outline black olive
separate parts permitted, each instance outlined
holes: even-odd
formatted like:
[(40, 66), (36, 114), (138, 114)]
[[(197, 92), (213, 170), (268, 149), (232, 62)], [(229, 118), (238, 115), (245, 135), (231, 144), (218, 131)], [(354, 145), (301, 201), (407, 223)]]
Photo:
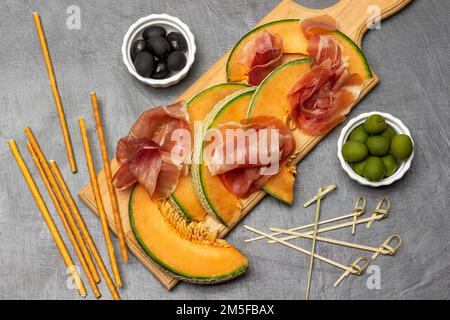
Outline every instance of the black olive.
[(174, 51), (169, 54), (169, 55), (167, 59), (167, 65), (169, 70), (172, 71), (178, 71), (182, 69), (186, 64), (186, 57), (184, 53), (180, 51)]
[(169, 74), (169, 69), (168, 69), (165, 61), (161, 59), (157, 63), (154, 71), (151, 75), (151, 78), (158, 79), (162, 79), (166, 78)]
[(144, 77), (149, 77), (152, 72), (153, 72), (155, 64), (152, 54), (151, 54), (147, 52), (142, 52), (136, 56), (134, 63), (135, 68), (138, 74)]
[(165, 38), (166, 36), (166, 31), (163, 27), (159, 26), (150, 26), (143, 30), (142, 37), (146, 40), (154, 36), (160, 36)]
[(181, 33), (177, 32), (172, 32), (168, 34), (167, 39), (170, 45), (172, 50), (176, 50), (185, 51), (187, 48), (187, 44), (185, 39)]
[(134, 61), (137, 55), (143, 52), (147, 51), (147, 42), (141, 39), (137, 40), (132, 44), (130, 51), (130, 54), (133, 61)]
[(164, 58), (170, 51), (170, 46), (168, 42), (165, 38), (158, 36), (154, 37), (151, 37), (148, 41), (147, 45), (151, 53), (160, 58)]

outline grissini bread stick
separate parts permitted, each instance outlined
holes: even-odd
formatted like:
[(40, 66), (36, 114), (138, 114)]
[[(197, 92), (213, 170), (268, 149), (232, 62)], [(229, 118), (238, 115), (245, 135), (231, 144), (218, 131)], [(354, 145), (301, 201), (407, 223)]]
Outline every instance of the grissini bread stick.
[(44, 58), (52, 91), (54, 98), (59, 119), (62, 131), (67, 154), (70, 166), (72, 172), (76, 172), (77, 170), (70, 134), (68, 129), (63, 107), (62, 104), (57, 85), (54, 73), (50, 55), (48, 49), (45, 36), (41, 22), (39, 14), (34, 11), (33, 15)]
[(78, 121), (83, 142), (84, 150), (90, 178), (91, 186), (93, 190), (94, 195), (97, 207), (101, 222), (103, 232), (108, 251), (110, 261), (117, 288), (121, 287), (122, 283), (114, 249), (109, 231), (109, 228), (106, 215), (103, 204), (94, 166), (92, 156), (91, 150), (87, 133), (84, 118), (79, 116)]
[(74, 227), (72, 230), (89, 267), (89, 269), (96, 283), (98, 283), (100, 279), (97, 270), (84, 240), (78, 228), (77, 227), (69, 208), (59, 187), (50, 169), (49, 165), (45, 156), (37, 140), (32, 131), (29, 127), (25, 127), (25, 133), (28, 138), (32, 148), (35, 152), (43, 169), (45, 174), (49, 180), (51, 185), (67, 219), (70, 225)]
[(73, 279), (79, 294), (83, 297), (86, 297), (86, 289), (75, 267), (72, 259), (58, 231), (56, 226), (40, 193), (20, 153), (14, 140), (9, 140), (8, 144), (15, 159), (20, 169), (42, 215), (46, 223), (58, 249)]
[(57, 180), (60, 187), (64, 194), (66, 199), (77, 222), (90, 249), (108, 287), (114, 299), (119, 300), (120, 298), (118, 293), (103, 261), (85, 223), (69, 189), (55, 161), (51, 160), (49, 162), (52, 171)]
[(101, 294), (91, 273), (81, 250), (79, 246), (72, 230), (77, 226), (69, 223), (61, 206), (58, 199), (53, 191), (53, 187), (45, 173), (43, 168), (36, 153), (33, 149), (30, 142), (28, 142), (27, 145), (28, 150), (34, 162), (40, 176), (46, 188), (53, 203), (58, 214), (67, 233), (69, 239), (72, 244), (78, 258), (85, 273), (89, 283), (96, 298), (100, 298)]
[(112, 182), (112, 178), (113, 179), (110, 165), (108, 153), (105, 138), (101, 117), (99, 110), (97, 98), (96, 93), (92, 92), (90, 95), (95, 119), (101, 152), (102, 159), (106, 180), (111, 202), (118, 237), (123, 261), (126, 262), (128, 261), (128, 255), (126, 243), (120, 213), (116, 192)]

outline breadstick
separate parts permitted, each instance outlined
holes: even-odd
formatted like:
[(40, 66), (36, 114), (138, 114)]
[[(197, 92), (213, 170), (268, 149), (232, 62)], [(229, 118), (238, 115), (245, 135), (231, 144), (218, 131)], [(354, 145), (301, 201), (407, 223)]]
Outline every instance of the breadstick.
[(32, 148), (35, 152), (44, 170), (45, 174), (49, 180), (58, 201), (61, 206), (66, 217), (69, 222), (69, 224), (73, 226), (72, 230), (85, 258), (95, 282), (99, 282), (100, 278), (94, 263), (84, 240), (72, 216), (69, 208), (59, 187), (51, 171), (46, 158), (37, 140), (32, 131), (29, 127), (25, 127), (25, 133), (28, 138)]
[(77, 169), (73, 150), (69, 131), (67, 126), (67, 122), (65, 116), (64, 111), (58, 89), (55, 77), (50, 55), (48, 49), (45, 36), (41, 22), (39, 14), (37, 12), (33, 12), (33, 16), (41, 46), (50, 82), (51, 87), (55, 102), (60, 123), (63, 134), (63, 137), (70, 166), (72, 172), (75, 173)]
[(106, 143), (104, 133), (103, 127), (98, 105), (97, 97), (95, 92), (91, 92), (90, 96), (94, 114), (100, 146), (105, 175), (113, 212), (114, 216), (115, 224), (119, 241), (122, 258), (125, 263), (128, 261), (128, 255), (126, 243), (121, 219), (119, 207), (117, 199), (116, 191), (112, 183), (112, 175)]
[(96, 283), (88, 266), (81, 250), (79, 246), (72, 230), (77, 227), (68, 222), (68, 219), (66, 218), (66, 214), (63, 210), (52, 188), (52, 186), (48, 178), (45, 173), (36, 153), (33, 149), (30, 142), (28, 142), (27, 145), (28, 150), (34, 162), (40, 176), (47, 190), (52, 201), (70, 240), (77, 256), (85, 273), (89, 283), (93, 291), (96, 298), (99, 298), (101, 295)]
[(109, 230), (107, 219), (102, 200), (95, 170), (90, 146), (85, 124), (84, 118), (80, 117), (79, 116), (78, 121), (83, 142), (84, 150), (90, 178), (91, 184), (96, 202), (97, 207), (101, 222), (103, 232), (108, 251), (108, 253), (116, 284), (116, 287), (121, 287), (122, 283), (113, 246), (110, 235)]
[(114, 299), (120, 300), (120, 297), (109, 274), (107, 269), (93, 240), (77, 206), (69, 189), (55, 161), (51, 160), (49, 163), (54, 176), (55, 176), (62, 191), (78, 224), (99, 268), (106, 283)]
[(86, 297), (86, 289), (76, 269), (65, 244), (58, 231), (56, 226), (40, 193), (20, 153), (14, 140), (10, 139), (8, 144), (15, 159), (20, 169), (42, 215), (46, 223), (58, 249), (63, 259), (63, 260), (71, 275), (77, 288), (78, 293), (83, 297)]

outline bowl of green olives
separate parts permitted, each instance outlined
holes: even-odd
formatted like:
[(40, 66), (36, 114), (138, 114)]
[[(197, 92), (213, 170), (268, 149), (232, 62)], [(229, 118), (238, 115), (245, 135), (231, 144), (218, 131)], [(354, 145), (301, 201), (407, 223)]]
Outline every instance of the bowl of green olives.
[(363, 185), (377, 187), (389, 185), (402, 178), (409, 169), (414, 155), (414, 144), (410, 132), (401, 120), (389, 114), (380, 112), (363, 113), (350, 121), (342, 130), (338, 142), (338, 157), (342, 167), (352, 179)]
[(182, 80), (188, 73), (194, 62), (196, 50), (195, 39), (188, 26), (179, 19), (175, 17), (165, 14), (152, 14), (138, 20), (129, 28), (124, 37), (122, 47), (122, 53), (123, 61), (129, 72), (140, 81), (145, 84), (152, 87), (168, 87), (176, 84)]

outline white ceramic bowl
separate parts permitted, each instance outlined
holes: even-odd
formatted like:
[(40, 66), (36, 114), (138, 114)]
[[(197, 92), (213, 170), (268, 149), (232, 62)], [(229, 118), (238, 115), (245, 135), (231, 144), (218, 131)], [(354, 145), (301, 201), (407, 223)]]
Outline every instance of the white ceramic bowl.
[[(363, 185), (377, 187), (389, 185), (402, 178), (409, 169), (414, 155), (414, 142), (408, 129), (403, 123), (402, 121), (389, 114), (380, 112), (371, 112), (362, 114), (352, 119), (341, 131), (338, 141), (338, 150), (337, 154), (343, 169), (350, 177), (352, 179)], [(405, 134), (409, 136), (413, 143), (413, 150), (411, 155), (407, 160), (402, 162), (396, 172), (391, 176), (376, 182), (369, 181), (355, 172), (347, 161), (345, 161), (342, 155), (342, 147), (348, 138), (353, 129), (364, 123), (364, 122), (370, 115), (378, 114), (384, 117), (387, 124), (393, 128), (398, 134)]]
[[(151, 15), (141, 18), (132, 25), (130, 27), (123, 38), (122, 51), (123, 61), (130, 73), (140, 81), (145, 84), (152, 87), (168, 87), (178, 83), (187, 75), (195, 59), (196, 48), (195, 39), (188, 26), (179, 19), (175, 17), (165, 14), (151, 14)], [(142, 31), (150, 25), (157, 25), (166, 29), (167, 33), (174, 31), (181, 33), (186, 40), (188, 47), (186, 51), (187, 61), (184, 68), (166, 79), (159, 79), (145, 78), (139, 75), (136, 71), (130, 55), (130, 49), (133, 42), (137, 39), (142, 37)]]

